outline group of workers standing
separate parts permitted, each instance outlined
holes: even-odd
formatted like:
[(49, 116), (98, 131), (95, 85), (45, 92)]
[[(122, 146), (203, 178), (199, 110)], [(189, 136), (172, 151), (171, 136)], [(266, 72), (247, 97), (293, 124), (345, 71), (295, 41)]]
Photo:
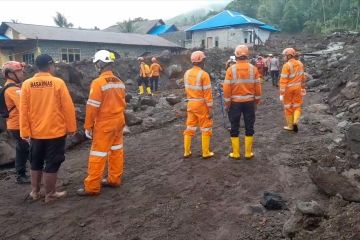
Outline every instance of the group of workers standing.
[[(244, 149), (244, 155), (246, 159), (251, 159), (254, 155), (253, 149), (255, 114), (258, 104), (260, 104), (262, 94), (261, 79), (263, 73), (249, 61), (249, 48), (243, 44), (236, 47), (234, 54), (226, 64), (226, 75), (223, 84), (224, 106), (228, 114), (228, 117), (231, 124), (230, 133), (230, 140), (233, 151), (228, 156), (235, 159), (240, 159), (240, 142), (239, 133), (241, 115), (243, 115), (245, 126)], [(212, 135), (212, 130), (213, 122), (212, 118), (213, 112), (213, 99), (211, 89), (212, 89), (209, 75), (204, 69), (206, 57), (202, 51), (194, 51), (191, 56), (191, 60), (193, 67), (185, 73), (184, 80), (188, 104), (187, 105), (187, 113), (186, 128), (184, 132), (184, 158), (191, 157), (191, 140), (198, 126), (199, 126), (202, 134), (202, 157), (206, 159), (215, 155), (210, 149), (210, 139)], [(284, 63), (280, 77), (280, 101), (282, 101), (284, 106), (286, 125), (284, 129), (289, 131), (298, 132), (298, 124), (301, 114), (302, 97), (306, 94), (305, 83), (304, 66), (300, 61), (296, 59), (296, 51), (292, 48), (287, 48), (282, 52)], [(279, 66), (279, 61), (271, 55), (269, 57), (269, 65), (271, 74), (277, 78)], [(273, 79), (273, 85), (278, 85)]]
[[(56, 191), (57, 173), (65, 157), (66, 136), (75, 134), (77, 130), (74, 105), (66, 85), (62, 79), (55, 77), (55, 63), (49, 55), (43, 54), (37, 57), (35, 62), (39, 72), (29, 79), (24, 79), (24, 65), (14, 61), (6, 62), (1, 70), (6, 80), (4, 88), (0, 90), (6, 105), (5, 109), (0, 109), (1, 116), (7, 119), (7, 128), (16, 141), (16, 160), (17, 182), (22, 184), (31, 182), (32, 189), (28, 196), (34, 200), (45, 198), (45, 203), (67, 196), (65, 191)], [(123, 131), (125, 126), (125, 84), (113, 73), (114, 67), (115, 55), (107, 50), (101, 50), (95, 53), (93, 61), (100, 76), (92, 81), (86, 107), (86, 114), (84, 127), (86, 137), (92, 140), (89, 156), (87, 176), (84, 180), (84, 187), (77, 190), (79, 196), (91, 196), (98, 195), (102, 187), (118, 187), (121, 183), (124, 165)], [(232, 149), (229, 158), (240, 159), (240, 144), (239, 131), (241, 114), (245, 121), (244, 153), (245, 159), (254, 157), (253, 144), (255, 113), (262, 96), (261, 74), (256, 66), (249, 63), (249, 48), (243, 44), (235, 48), (234, 60), (227, 68), (226, 75), (223, 85), (224, 104), (231, 124), (230, 139)], [(202, 51), (196, 51), (191, 54), (192, 68), (185, 72), (184, 80), (187, 103), (187, 111), (186, 128), (184, 132), (184, 158), (191, 157), (191, 141), (199, 126), (202, 134), (202, 158), (210, 158), (215, 155), (210, 149), (213, 121), (213, 100), (210, 76), (204, 69), (206, 57)], [(306, 93), (304, 86), (304, 73), (303, 64), (295, 59), (296, 51), (290, 47), (283, 51), (285, 63), (280, 78), (280, 99), (284, 104), (286, 123), (285, 130), (297, 132), (301, 112), (302, 98)], [(144, 89), (150, 94), (158, 89), (159, 74), (162, 68), (154, 57), (151, 67), (145, 64), (144, 58), (139, 57), (139, 94), (144, 94)], [(26, 165), (28, 159), (30, 163), (31, 181), (26, 174)], [(108, 166), (107, 177), (103, 178), (106, 162)], [(40, 190), (42, 181), (45, 189), (45, 195)], [(149, 88), (149, 77), (151, 85)]]

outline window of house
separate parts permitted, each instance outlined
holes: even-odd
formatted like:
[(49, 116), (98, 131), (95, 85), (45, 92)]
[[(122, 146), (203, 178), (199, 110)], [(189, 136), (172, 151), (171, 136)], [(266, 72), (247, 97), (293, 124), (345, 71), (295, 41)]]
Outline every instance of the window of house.
[(246, 37), (244, 40), (244, 43), (247, 43), (248, 41), (248, 39)]
[(219, 37), (215, 37), (215, 47), (219, 47)]
[(34, 53), (29, 53), (27, 54), (23, 54), (23, 62), (27, 63), (28, 64), (34, 64)]
[(186, 32), (186, 40), (191, 40), (192, 38), (192, 33), (190, 32)]
[(80, 61), (80, 56), (81, 54), (80, 49), (70, 48), (65, 48), (61, 49), (61, 60), (65, 62), (71, 62)]
[(201, 43), (201, 47), (204, 48), (205, 48), (205, 39), (202, 39)]
[(14, 61), (13, 55), (9, 55), (9, 61)]

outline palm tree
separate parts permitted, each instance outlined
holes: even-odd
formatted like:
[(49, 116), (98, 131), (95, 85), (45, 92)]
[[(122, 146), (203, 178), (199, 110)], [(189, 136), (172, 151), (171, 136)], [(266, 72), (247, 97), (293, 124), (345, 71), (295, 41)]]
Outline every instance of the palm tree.
[(118, 25), (121, 31), (121, 32), (128, 33), (133, 33), (135, 29), (134, 28), (134, 20), (128, 19), (130, 20), (126, 20), (122, 22), (117, 22), (116, 25)]
[(56, 16), (52, 18), (57, 26), (64, 28), (69, 28), (73, 27), (73, 24), (67, 21), (66, 17), (62, 14), (58, 12), (56, 12)]

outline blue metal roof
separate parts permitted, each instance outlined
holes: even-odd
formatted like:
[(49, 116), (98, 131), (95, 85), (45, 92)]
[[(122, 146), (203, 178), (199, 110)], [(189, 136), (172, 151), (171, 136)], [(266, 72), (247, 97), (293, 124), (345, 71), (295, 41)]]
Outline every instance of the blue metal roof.
[(195, 25), (185, 31), (194, 31), (210, 29), (223, 28), (242, 25), (264, 25), (266, 24), (260, 21), (246, 16), (240, 13), (227, 10), (224, 11), (200, 23)]
[(0, 40), (8, 40), (9, 38), (4, 35), (0, 35)]
[(162, 25), (158, 26), (152, 29), (148, 34), (155, 35), (163, 34), (164, 33), (177, 31), (177, 28), (173, 25)]
[(279, 32), (281, 31), (273, 26), (269, 25), (262, 25), (264, 26), (260, 26), (260, 29), (266, 30), (272, 32)]

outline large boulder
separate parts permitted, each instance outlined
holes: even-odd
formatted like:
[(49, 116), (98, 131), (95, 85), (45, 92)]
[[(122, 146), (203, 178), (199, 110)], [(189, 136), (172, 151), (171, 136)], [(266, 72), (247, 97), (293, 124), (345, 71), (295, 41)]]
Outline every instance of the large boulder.
[(182, 73), (183, 69), (182, 69), (181, 65), (173, 64), (174, 65), (170, 65), (167, 69), (168, 75), (170, 79), (175, 78), (177, 78), (182, 77)]
[(127, 127), (128, 126), (140, 125), (141, 124), (143, 120), (140, 118), (136, 116), (134, 112), (130, 110), (126, 110), (125, 113), (125, 118)]
[(360, 123), (355, 123), (351, 125), (350, 125), (346, 133), (346, 139), (347, 145), (350, 149), (352, 151), (358, 154), (360, 154)]
[(167, 102), (171, 105), (174, 105), (182, 101), (181, 97), (177, 96), (174, 94), (170, 94), (170, 95), (166, 97)]
[(5, 141), (0, 141), (0, 166), (12, 163), (15, 159), (15, 149)]
[(334, 196), (338, 194), (342, 196), (345, 200), (355, 202), (360, 202), (360, 188), (354, 185), (344, 176), (338, 173), (333, 169), (329, 168), (325, 168), (315, 165), (309, 166), (309, 171), (310, 177), (313, 182), (318, 188), (322, 192), (330, 196)]

